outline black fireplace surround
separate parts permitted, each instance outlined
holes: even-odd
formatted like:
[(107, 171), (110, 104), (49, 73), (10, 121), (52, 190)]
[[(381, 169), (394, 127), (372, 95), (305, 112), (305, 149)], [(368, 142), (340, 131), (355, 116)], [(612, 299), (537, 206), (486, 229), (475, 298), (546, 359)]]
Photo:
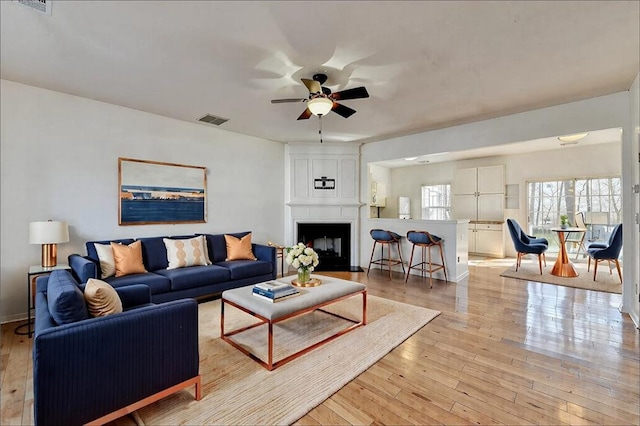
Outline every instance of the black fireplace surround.
[(351, 232), (350, 223), (299, 223), (297, 226), (297, 240), (314, 249), (318, 255), (319, 259), (319, 265), (314, 269), (318, 271), (349, 271), (353, 270), (350, 264)]

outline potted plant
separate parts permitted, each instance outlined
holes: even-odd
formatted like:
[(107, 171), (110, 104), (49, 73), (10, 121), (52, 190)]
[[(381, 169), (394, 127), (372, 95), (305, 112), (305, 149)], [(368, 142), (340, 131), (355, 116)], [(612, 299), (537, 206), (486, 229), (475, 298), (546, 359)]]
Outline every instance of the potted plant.
[(564, 214), (560, 215), (560, 227), (564, 229), (568, 227), (570, 225), (568, 215)]

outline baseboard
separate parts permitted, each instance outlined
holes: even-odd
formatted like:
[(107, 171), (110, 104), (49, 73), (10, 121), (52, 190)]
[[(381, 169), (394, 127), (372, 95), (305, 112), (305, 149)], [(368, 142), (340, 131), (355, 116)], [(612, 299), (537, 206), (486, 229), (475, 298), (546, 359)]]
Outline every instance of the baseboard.
[(640, 318), (636, 312), (629, 312), (629, 315), (634, 324), (636, 328), (640, 330)]
[(10, 323), (12, 322), (25, 321), (27, 318), (26, 314), (16, 314), (14, 315), (6, 316), (0, 318), (0, 324)]
[(454, 282), (458, 283), (459, 282), (469, 277), (469, 272), (468, 270), (464, 272), (456, 277)]

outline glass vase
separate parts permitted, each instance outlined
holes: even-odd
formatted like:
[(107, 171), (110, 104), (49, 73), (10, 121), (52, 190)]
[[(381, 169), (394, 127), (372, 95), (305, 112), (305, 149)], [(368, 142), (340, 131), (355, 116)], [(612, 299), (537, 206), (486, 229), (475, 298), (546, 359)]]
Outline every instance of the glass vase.
[(298, 281), (300, 284), (304, 284), (309, 282), (311, 278), (311, 274), (309, 270), (307, 269), (299, 269), (298, 272)]

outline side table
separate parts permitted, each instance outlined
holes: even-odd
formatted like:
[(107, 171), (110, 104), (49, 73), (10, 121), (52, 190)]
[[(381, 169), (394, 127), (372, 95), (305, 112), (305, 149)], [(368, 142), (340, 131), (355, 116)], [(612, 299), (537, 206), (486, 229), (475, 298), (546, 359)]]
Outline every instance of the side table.
[(286, 247), (278, 245), (270, 241), (267, 244), (268, 246), (277, 248), (276, 249), (276, 255), (277, 259), (280, 259), (281, 265), (281, 277), (284, 277), (284, 272), (285, 272), (284, 268), (285, 262), (285, 254), (284, 252)]
[[(28, 337), (32, 337), (33, 333), (32, 329), (31, 310), (35, 308), (34, 298), (35, 294), (35, 281), (37, 277), (47, 275), (56, 270), (69, 270), (70, 268), (68, 264), (60, 263), (53, 267), (44, 267), (40, 265), (30, 265), (27, 276), (28, 289), (27, 300), (27, 323), (16, 327), (15, 334), (22, 335), (27, 335)], [(27, 327), (27, 332), (21, 331), (23, 327)]]
[(566, 238), (565, 234), (573, 232), (586, 232), (586, 228), (571, 227), (566, 228), (551, 228), (552, 231), (557, 233), (559, 241), (559, 251), (557, 259), (551, 272), (551, 275), (562, 277), (571, 278), (577, 277), (578, 273), (569, 258), (566, 248), (565, 242)]

